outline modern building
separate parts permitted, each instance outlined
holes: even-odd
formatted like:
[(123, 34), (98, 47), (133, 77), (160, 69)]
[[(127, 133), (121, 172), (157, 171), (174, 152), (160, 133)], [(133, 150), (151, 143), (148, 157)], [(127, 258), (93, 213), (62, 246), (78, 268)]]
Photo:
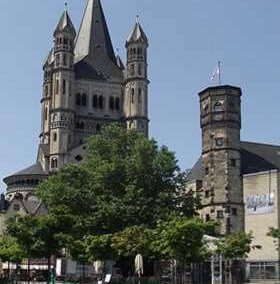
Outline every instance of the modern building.
[(280, 185), (279, 181), (280, 159), (280, 146), (240, 141), (241, 117), (241, 89), (233, 86), (219, 86), (208, 88), (199, 93), (202, 136), (202, 155), (189, 173), (187, 187), (200, 192), (203, 207), (200, 213), (202, 218), (206, 221), (211, 220), (218, 220), (221, 225), (219, 232), (222, 236), (230, 233), (246, 231), (247, 233), (252, 232), (255, 238), (253, 244), (262, 246), (261, 250), (252, 250), (247, 260), (247, 278), (251, 280), (256, 279), (260, 280), (279, 279), (279, 253), (272, 238), (267, 236), (270, 227), (279, 228), (279, 193)]

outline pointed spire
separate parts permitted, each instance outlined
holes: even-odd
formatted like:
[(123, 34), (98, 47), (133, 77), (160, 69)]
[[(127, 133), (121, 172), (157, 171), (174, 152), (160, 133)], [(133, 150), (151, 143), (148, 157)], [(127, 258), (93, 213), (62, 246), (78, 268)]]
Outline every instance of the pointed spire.
[(76, 61), (77, 62), (87, 57), (90, 64), (95, 67), (102, 67), (95, 64), (100, 65), (102, 61), (108, 59), (116, 65), (116, 59), (113, 48), (108, 28), (106, 22), (103, 10), (101, 5), (100, 0), (88, 0), (87, 5), (76, 41), (75, 51)]
[(142, 42), (147, 44), (148, 46), (148, 39), (145, 33), (140, 24), (139, 19), (139, 15), (137, 15), (136, 18), (136, 22), (132, 31), (128, 38), (127, 37), (126, 46), (127, 46), (132, 43)]
[(65, 3), (65, 10), (62, 15), (58, 24), (58, 25), (55, 30), (54, 35), (55, 36), (60, 32), (67, 31), (73, 34), (74, 38), (76, 35), (76, 33), (75, 28), (72, 22), (67, 10), (68, 10), (67, 3)]

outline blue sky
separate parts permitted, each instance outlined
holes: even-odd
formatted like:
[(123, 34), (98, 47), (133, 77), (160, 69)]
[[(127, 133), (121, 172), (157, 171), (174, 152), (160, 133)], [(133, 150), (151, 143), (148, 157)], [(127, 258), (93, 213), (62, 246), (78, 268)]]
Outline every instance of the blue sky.
[[(150, 90), (150, 135), (177, 153), (178, 160), (183, 169), (191, 167), (200, 154), (201, 144), (201, 136), (199, 118), (198, 92), (210, 85), (208, 78), (212, 72), (218, 60), (222, 60), (222, 83), (239, 86), (243, 88), (242, 109), (242, 140), (272, 143), (279, 143), (280, 68), (280, 20), (279, 16), (280, 0), (233, 0), (171, 0), (102, 0), (103, 5), (115, 49), (120, 47), (120, 53), (124, 59), (124, 42), (134, 23), (136, 14), (140, 14), (140, 21), (150, 40), (149, 58)], [(63, 11), (65, 0), (0, 0), (0, 30), (1, 38), (0, 51), (1, 61), (0, 94), (1, 99), (0, 110), (0, 179), (33, 163), (36, 157), (40, 124), (40, 101), (42, 90), (42, 63), (52, 45), (52, 33)], [(86, 1), (68, 0), (69, 12), (77, 30), (78, 29)], [(4, 189), (4, 183), (0, 184), (0, 188)]]

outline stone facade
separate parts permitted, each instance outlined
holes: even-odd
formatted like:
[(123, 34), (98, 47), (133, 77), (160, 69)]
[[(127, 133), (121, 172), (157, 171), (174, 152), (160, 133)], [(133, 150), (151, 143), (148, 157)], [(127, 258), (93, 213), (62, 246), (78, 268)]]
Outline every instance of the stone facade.
[(67, 11), (64, 12), (53, 34), (54, 44), (43, 65), (44, 76), (43, 81), (43, 89), (41, 103), (41, 127), (40, 142), (36, 164), (18, 173), (11, 175), (4, 179), (7, 185), (7, 199), (12, 200), (16, 193), (27, 194), (33, 191), (39, 181), (66, 164), (79, 162), (85, 158), (84, 143), (87, 138), (100, 132), (103, 126), (116, 121), (128, 129), (135, 129), (148, 136), (149, 130), (148, 107), (148, 64), (147, 60), (148, 40), (138, 20), (125, 43), (125, 47), (127, 51), (127, 63), (125, 67), (120, 57), (115, 55), (106, 21), (100, 0), (88, 0), (85, 12), (77, 35), (73, 24)]
[(203, 208), (201, 212), (203, 218), (207, 220), (214, 219), (218, 220), (221, 224), (219, 233), (223, 235), (244, 230), (244, 218), (243, 189), (240, 177), (241, 172), (240, 155), (240, 134), (241, 122), (240, 105), (241, 89), (230, 86), (220, 86), (218, 87), (208, 88), (200, 93), (201, 120), (202, 136), (202, 186), (203, 190), (202, 195), (202, 204)]

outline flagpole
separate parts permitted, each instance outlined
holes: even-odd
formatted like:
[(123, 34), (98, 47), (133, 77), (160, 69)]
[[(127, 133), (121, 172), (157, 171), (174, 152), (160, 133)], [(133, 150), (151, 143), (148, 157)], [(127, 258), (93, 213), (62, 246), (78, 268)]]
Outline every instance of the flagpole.
[(221, 85), (221, 63), (222, 62), (218, 61), (218, 73), (219, 76), (218, 79), (219, 77), (218, 81), (220, 87)]

